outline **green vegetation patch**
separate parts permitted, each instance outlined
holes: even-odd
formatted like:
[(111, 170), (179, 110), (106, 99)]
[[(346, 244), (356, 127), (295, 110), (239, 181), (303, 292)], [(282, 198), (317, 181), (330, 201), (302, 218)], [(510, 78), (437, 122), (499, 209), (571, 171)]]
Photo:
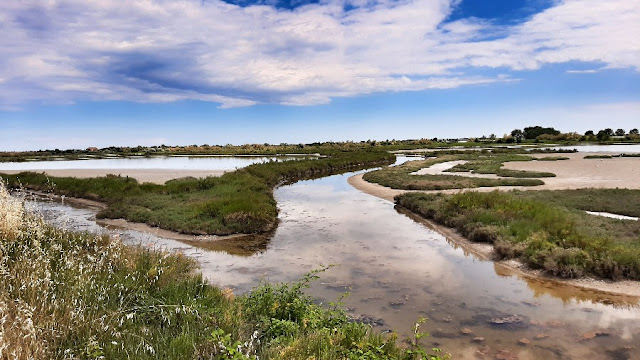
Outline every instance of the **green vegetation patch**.
[(268, 231), (276, 225), (277, 209), (273, 194), (273, 187), (302, 179), (308, 179), (392, 163), (396, 157), (392, 154), (371, 150), (346, 152), (334, 152), (321, 159), (275, 162), (252, 165), (219, 177), (177, 179), (162, 185), (146, 183), (140, 184), (133, 178), (114, 176), (85, 179), (66, 177), (49, 177), (43, 174), (27, 172), (16, 175), (0, 175), (6, 179), (10, 187), (18, 187), (105, 202), (109, 206), (96, 215), (100, 218), (120, 218), (187, 234), (209, 234), (224, 235), (238, 233), (260, 233)]
[(537, 159), (528, 155), (514, 154), (469, 154), (468, 156), (464, 156), (470, 159), (467, 163), (457, 165), (446, 171), (449, 172), (471, 172), (479, 174), (495, 174), (502, 177), (527, 178), (555, 177), (555, 174), (547, 172), (517, 171), (519, 170), (502, 169), (502, 167), (505, 162), (517, 161), (532, 161)]
[(613, 219), (586, 214), (583, 210), (602, 211), (631, 216), (640, 215), (640, 190), (597, 190), (586, 190), (510, 192), (506, 193), (496, 191), (488, 193), (468, 192), (452, 195), (409, 193), (396, 197), (397, 204), (426, 218), (456, 229), (472, 241), (492, 243), (498, 255), (505, 258), (518, 258), (533, 267), (544, 269), (556, 275), (566, 277), (578, 277), (586, 273), (613, 279), (626, 278), (640, 280), (640, 222)]
[(25, 359), (355, 359), (426, 359), (420, 354), (434, 354), (430, 359), (440, 359), (435, 351), (424, 351), (417, 341), (407, 348), (398, 347), (395, 335), (383, 336), (374, 332), (369, 325), (353, 322), (338, 305), (328, 308), (317, 305), (303, 291), (316, 276), (313, 272), (298, 283), (274, 285), (263, 284), (244, 296), (235, 297), (230, 289), (220, 289), (210, 285), (195, 270), (195, 262), (179, 254), (126, 246), (114, 238), (66, 231), (49, 227), (41, 220), (25, 213), (23, 204), (10, 196), (0, 183), (0, 270), (3, 275), (0, 287), (2, 350), (12, 358)]
[[(533, 157), (517, 154), (493, 154), (489, 152), (484, 151), (475, 153), (437, 154), (438, 158), (408, 162), (399, 166), (387, 167), (374, 171), (365, 174), (363, 178), (367, 181), (396, 189), (421, 190), (437, 190), (467, 188), (505, 186), (533, 186), (545, 184), (542, 180), (530, 178), (535, 177), (556, 176), (553, 174), (501, 169), (502, 164), (507, 161), (532, 161)], [(456, 166), (449, 171), (452, 175), (412, 175), (411, 173), (436, 164), (455, 160), (465, 160), (470, 162)], [(454, 171), (463, 172), (470, 172), (488, 174), (495, 174), (506, 178), (500, 179), (467, 177), (455, 175)]]
[(569, 160), (569, 158), (567, 157), (542, 157), (534, 159), (537, 161), (556, 161)]
[(610, 159), (614, 157), (613, 155), (588, 155), (583, 157), (585, 158), (583, 159)]
[(636, 153), (622, 153), (624, 154), (608, 155), (590, 155), (584, 156), (584, 159), (609, 159), (619, 157), (623, 158), (626, 157), (640, 157), (640, 154)]

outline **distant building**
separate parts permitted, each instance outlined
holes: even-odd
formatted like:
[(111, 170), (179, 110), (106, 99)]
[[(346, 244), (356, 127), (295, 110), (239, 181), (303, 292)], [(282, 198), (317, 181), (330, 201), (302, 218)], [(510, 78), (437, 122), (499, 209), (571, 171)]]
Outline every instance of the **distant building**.
[(86, 150), (86, 151), (91, 152), (97, 152), (98, 150), (98, 148), (96, 147), (88, 147)]

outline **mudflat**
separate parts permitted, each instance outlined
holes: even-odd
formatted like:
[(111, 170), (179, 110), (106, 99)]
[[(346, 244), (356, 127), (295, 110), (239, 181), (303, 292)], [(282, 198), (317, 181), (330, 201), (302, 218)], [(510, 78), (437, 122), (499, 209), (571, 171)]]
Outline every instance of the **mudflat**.
[[(606, 159), (585, 159), (584, 157), (590, 155), (612, 155), (601, 153), (573, 153), (571, 154), (561, 154), (570, 160), (551, 161), (506, 162), (503, 168), (516, 170), (539, 171), (546, 171), (556, 174), (556, 177), (544, 178), (545, 185), (534, 187), (533, 190), (554, 190), (588, 188), (617, 188), (640, 189), (640, 157), (617, 157)], [(555, 156), (556, 155), (536, 155), (536, 157)]]

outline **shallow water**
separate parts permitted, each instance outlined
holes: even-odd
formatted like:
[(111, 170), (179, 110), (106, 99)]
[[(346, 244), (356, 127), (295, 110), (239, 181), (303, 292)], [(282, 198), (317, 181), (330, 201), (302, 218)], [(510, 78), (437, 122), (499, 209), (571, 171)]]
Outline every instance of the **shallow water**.
[(201, 156), (197, 157), (179, 156), (152, 156), (150, 157), (127, 157), (104, 159), (72, 160), (39, 161), (27, 162), (0, 162), (0, 171), (5, 170), (22, 170), (26, 171), (33, 170), (86, 169), (132, 169), (136, 170), (149, 169), (188, 170), (231, 170), (248, 166), (252, 164), (273, 161), (281, 161), (305, 158), (304, 156)]
[[(205, 276), (214, 284), (231, 288), (238, 293), (246, 292), (261, 281), (292, 281), (323, 265), (335, 264), (308, 291), (323, 302), (335, 301), (345, 292), (351, 292), (344, 302), (350, 313), (372, 323), (380, 330), (397, 329), (403, 338), (411, 333), (414, 322), (421, 316), (430, 318), (423, 328), (432, 334), (424, 342), (429, 346), (440, 346), (453, 354), (456, 359), (496, 358), (498, 353), (515, 355), (520, 359), (640, 359), (640, 311), (638, 298), (617, 296), (561, 285), (550, 280), (521, 278), (508, 269), (489, 261), (480, 260), (425, 226), (396, 211), (391, 203), (362, 193), (348, 185), (347, 178), (354, 174), (343, 174), (284, 186), (274, 191), (280, 210), (280, 224), (270, 240), (244, 247), (240, 246), (215, 245), (215, 250), (192, 246), (131, 231), (121, 231), (123, 240), (179, 250), (198, 259)], [(48, 216), (67, 223), (68, 227), (92, 230), (100, 228), (91, 220), (92, 212), (51, 203), (42, 205)], [(518, 344), (525, 337), (530, 344)]]
[(638, 217), (634, 217), (616, 214), (605, 212), (597, 212), (587, 211), (585, 212), (591, 215), (607, 217), (620, 220), (625, 220), (638, 221), (639, 219)]
[(586, 145), (566, 146), (550, 147), (553, 149), (570, 150), (575, 149), (579, 152), (600, 152), (620, 154), (640, 154), (640, 144), (614, 144), (610, 145)]

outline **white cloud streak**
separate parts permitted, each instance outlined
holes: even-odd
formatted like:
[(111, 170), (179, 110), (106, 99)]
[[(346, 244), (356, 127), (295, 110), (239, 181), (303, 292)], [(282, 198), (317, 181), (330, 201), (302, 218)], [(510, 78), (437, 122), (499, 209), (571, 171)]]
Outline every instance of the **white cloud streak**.
[(189, 99), (217, 102), (223, 107), (249, 106), (258, 103), (304, 105), (328, 103), (333, 98), (381, 92), (412, 91), (511, 81), (510, 76), (477, 76), (485, 68), (504, 68), (508, 71), (535, 70), (544, 65), (574, 61), (603, 64), (604, 68), (630, 68), (640, 71), (640, 5), (637, 0), (565, 0), (519, 24), (505, 27), (474, 19), (445, 22), (457, 0), (348, 1), (355, 9), (346, 12), (344, 1), (332, 0), (291, 10), (280, 10), (264, 5), (241, 7), (219, 1), (173, 0), (25, 0), (0, 2), (0, 50), (0, 106), (10, 108), (34, 101), (68, 103), (80, 100), (124, 100), (142, 102), (168, 102)]

